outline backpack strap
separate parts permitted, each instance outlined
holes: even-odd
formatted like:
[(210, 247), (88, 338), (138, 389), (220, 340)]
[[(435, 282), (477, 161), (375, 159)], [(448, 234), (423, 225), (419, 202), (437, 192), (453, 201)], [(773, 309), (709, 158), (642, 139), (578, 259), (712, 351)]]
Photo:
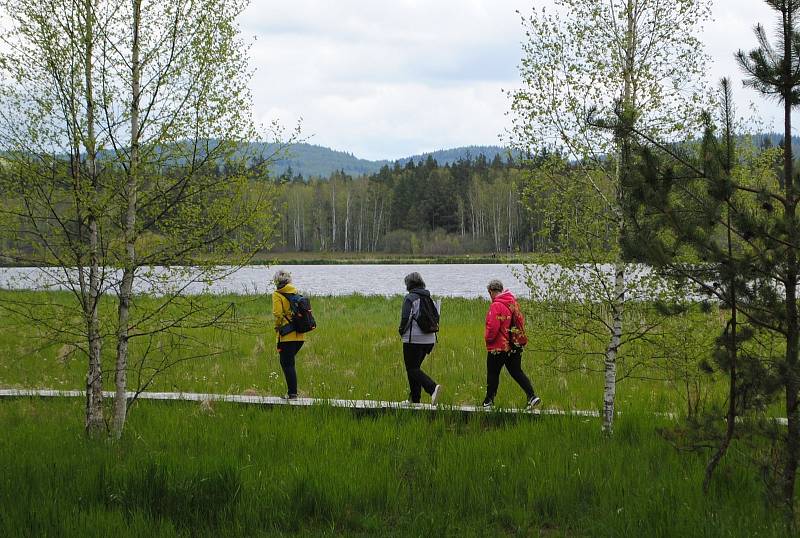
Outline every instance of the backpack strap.
[[(291, 301), (290, 296), (293, 296), (297, 294), (287, 294), (276, 290), (277, 294), (278, 293), (286, 299), (289, 304), (289, 308), (293, 316), (293, 313), (291, 307)], [(287, 323), (291, 324), (293, 320), (288, 317), (287, 316), (285, 312), (284, 311), (283, 317), (287, 320)]]
[[(409, 317), (409, 343), (411, 343), (413, 326), (412, 328), (413, 321), (416, 319), (410, 312)], [(420, 294), (409, 290), (409, 294), (412, 294), (416, 296), (419, 302), (417, 314), (419, 314), (419, 312), (422, 307), (423, 296)], [(434, 333), (435, 343), (438, 343), (438, 333)], [(412, 313), (413, 311), (413, 301), (412, 303)], [(421, 332), (425, 332), (421, 328), (420, 329)], [(420, 324), (417, 322), (418, 328)], [(434, 307), (435, 309), (435, 302)], [(433, 299), (429, 297), (432, 300)]]
[[(413, 305), (414, 301), (412, 299), (409, 315), (409, 344), (412, 343), (413, 335), (413, 324), (416, 319), (413, 312)], [(419, 301), (421, 305), (421, 296), (418, 294), (410, 291), (409, 294), (416, 296), (418, 301)], [(419, 313), (419, 307), (417, 313)], [(417, 323), (418, 327), (420, 325)]]

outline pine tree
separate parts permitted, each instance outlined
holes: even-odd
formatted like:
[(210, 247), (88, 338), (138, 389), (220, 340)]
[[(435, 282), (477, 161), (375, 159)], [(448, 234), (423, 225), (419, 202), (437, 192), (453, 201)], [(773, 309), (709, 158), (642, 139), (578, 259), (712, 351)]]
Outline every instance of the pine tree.
[[(691, 280), (730, 314), (714, 355), (716, 366), (727, 374), (729, 382), (725, 432), (720, 436), (706, 472), (706, 489), (714, 469), (741, 428), (735, 422), (742, 416), (748, 433), (764, 436), (780, 449), (780, 466), (771, 469), (789, 526), (794, 526), (794, 498), (800, 439), (798, 347), (800, 332), (797, 309), (798, 253), (800, 242), (797, 213), (799, 177), (794, 172), (791, 144), (745, 159), (734, 152), (730, 86), (723, 80), (721, 134), (714, 132), (709, 114), (705, 115), (706, 132), (695, 159), (685, 154), (690, 142), (680, 146), (661, 144), (646, 133), (633, 129), (640, 145), (641, 166), (627, 177), (625, 210), (628, 230), (623, 242), (629, 255), (651, 262), (664, 272)], [(778, 52), (769, 43), (761, 25), (755, 29), (761, 47), (747, 54), (740, 51), (736, 57), (750, 76), (746, 83), (784, 103), (786, 141), (791, 139), (791, 110), (800, 100), (800, 37), (793, 23), (800, 1), (768, 1), (781, 17)], [(782, 393), (788, 422), (787, 431), (779, 431), (772, 420), (763, 420), (766, 405)], [(783, 166), (775, 173), (773, 153), (782, 152)], [(712, 418), (703, 425), (706, 432), (714, 429)]]
[(798, 354), (800, 350), (800, 323), (797, 305), (797, 285), (800, 268), (798, 264), (798, 248), (800, 244), (800, 230), (798, 226), (798, 204), (800, 200), (799, 179), (795, 173), (791, 140), (792, 132), (791, 112), (800, 102), (800, 35), (796, 21), (800, 11), (800, 0), (764, 0), (778, 13), (779, 19), (777, 47), (773, 47), (768, 40), (764, 27), (759, 24), (754, 30), (760, 46), (747, 54), (743, 50), (736, 53), (739, 64), (749, 76), (745, 83), (764, 95), (773, 97), (782, 102), (784, 111), (784, 150), (781, 182), (783, 194), (770, 197), (782, 206), (782, 214), (778, 216), (777, 234), (769, 238), (776, 243), (773, 248), (779, 270), (776, 276), (783, 285), (785, 295), (781, 305), (780, 330), (785, 336), (786, 346), (782, 377), (785, 393), (788, 423), (782, 477), (782, 492), (784, 504), (789, 513), (793, 511), (795, 483), (800, 447), (800, 371), (798, 367)]

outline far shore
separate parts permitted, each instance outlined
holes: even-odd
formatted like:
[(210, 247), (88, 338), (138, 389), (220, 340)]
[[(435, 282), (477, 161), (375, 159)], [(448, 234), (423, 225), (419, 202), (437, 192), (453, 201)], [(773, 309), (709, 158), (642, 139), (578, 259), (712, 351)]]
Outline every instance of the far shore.
[[(484, 253), (449, 255), (406, 254), (386, 253), (320, 252), (277, 252), (275, 253), (262, 253), (255, 256), (247, 265), (352, 265), (356, 264), (377, 265), (440, 264), (521, 264), (525, 263), (538, 264), (559, 263), (559, 255), (539, 253)], [(32, 267), (33, 263), (0, 256), (0, 267)], [(192, 265), (192, 261), (159, 264), (165, 266)]]

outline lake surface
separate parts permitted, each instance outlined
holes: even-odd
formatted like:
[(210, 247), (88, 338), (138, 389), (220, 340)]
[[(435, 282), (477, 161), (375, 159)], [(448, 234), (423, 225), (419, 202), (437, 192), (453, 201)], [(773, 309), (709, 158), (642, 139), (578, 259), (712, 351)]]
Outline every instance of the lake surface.
[[(269, 293), (274, 289), (271, 282), (273, 274), (280, 268), (290, 271), (295, 284), (302, 293), (309, 295), (345, 295), (354, 294), (391, 296), (405, 293), (404, 276), (414, 270), (421, 274), (432, 294), (445, 297), (487, 297), (486, 286), (490, 279), (497, 278), (518, 297), (531, 297), (532, 292), (523, 282), (520, 275), (524, 274), (524, 266), (520, 264), (458, 264), (370, 265), (301, 265), (247, 266), (236, 270), (224, 267), (217, 268), (218, 274), (208, 275), (190, 267), (174, 268), (153, 267), (137, 273), (135, 292), (161, 295), (180, 291), (190, 294), (210, 293), (247, 295)], [(55, 268), (0, 268), (0, 289), (33, 289), (37, 290), (68, 289), (65, 280), (78, 281), (74, 271), (65, 272)], [(553, 279), (565, 271), (558, 265), (536, 265), (531, 267), (533, 295), (540, 297), (553, 291)], [(566, 288), (562, 287), (559, 296), (584, 297), (582, 285), (588, 278), (588, 271), (569, 272), (573, 281)], [(646, 267), (633, 265), (627, 295), (629, 299), (636, 299), (636, 274), (650, 273)], [(104, 291), (114, 293), (119, 277), (117, 272), (109, 271), (104, 277)], [(601, 278), (606, 282), (608, 291), (613, 290), (613, 268), (609, 265), (602, 268)]]
[[(271, 282), (273, 274), (280, 268), (291, 272), (295, 285), (304, 293), (310, 295), (344, 295), (358, 293), (366, 295), (392, 295), (405, 293), (403, 277), (413, 271), (419, 272), (434, 295), (453, 297), (481, 297), (486, 295), (486, 285), (491, 278), (498, 278), (517, 295), (528, 296), (530, 291), (514, 276), (513, 270), (522, 270), (522, 265), (433, 264), (429, 265), (303, 265), (247, 266), (235, 271), (225, 271), (218, 280), (202, 282), (203, 277), (188, 270), (167, 277), (165, 268), (155, 268), (149, 272), (143, 272), (137, 286), (139, 292), (151, 292), (166, 291), (169, 280), (172, 287), (185, 287), (186, 293), (241, 294), (254, 294), (270, 292), (274, 289)], [(0, 289), (68, 289), (62, 284), (67, 276), (55, 269), (21, 268), (0, 268)], [(113, 288), (118, 275), (110, 272), (105, 279), (107, 288)], [(71, 273), (68, 278), (75, 279), (75, 275)]]

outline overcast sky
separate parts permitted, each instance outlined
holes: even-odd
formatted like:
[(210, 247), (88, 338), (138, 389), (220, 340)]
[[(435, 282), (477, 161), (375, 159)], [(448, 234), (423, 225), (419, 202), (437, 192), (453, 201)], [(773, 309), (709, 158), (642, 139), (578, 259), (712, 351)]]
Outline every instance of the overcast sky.
[[(500, 135), (509, 125), (509, 101), (501, 91), (519, 86), (518, 70), (523, 32), (519, 14), (529, 14), (533, 6), (548, 5), (552, 0), (287, 0), (254, 0), (241, 20), (244, 35), (256, 38), (250, 54), (255, 72), (252, 85), (257, 119), (264, 124), (276, 119), (289, 128), (302, 118), (302, 131), (308, 142), (350, 152), (363, 159), (392, 159), (456, 146), (501, 144)], [(752, 90), (743, 89), (733, 54), (739, 48), (748, 50), (757, 46), (751, 27), (759, 21), (773, 27), (775, 18), (762, 0), (715, 0), (714, 21), (708, 24), (703, 38), (713, 61), (708, 73), (712, 81), (728, 75), (735, 81), (737, 104), (743, 113), (752, 101), (768, 128), (782, 131), (779, 105), (761, 100)]]

